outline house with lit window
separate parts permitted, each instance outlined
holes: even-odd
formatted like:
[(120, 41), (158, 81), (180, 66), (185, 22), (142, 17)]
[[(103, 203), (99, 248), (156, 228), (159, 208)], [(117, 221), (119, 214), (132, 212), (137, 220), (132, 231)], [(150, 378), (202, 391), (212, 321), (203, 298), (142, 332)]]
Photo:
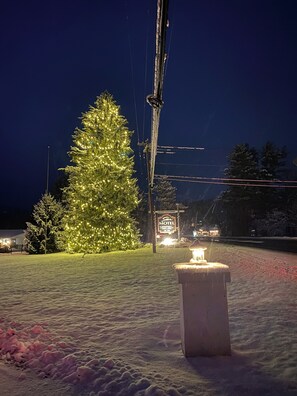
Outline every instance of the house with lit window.
[(19, 229), (0, 229), (0, 248), (2, 247), (3, 248), (7, 247), (8, 249), (21, 247), (24, 243), (25, 234), (25, 230)]
[(220, 232), (219, 228), (215, 225), (216, 226), (206, 227), (202, 227), (197, 230), (194, 230), (193, 232), (193, 236), (196, 237), (216, 237), (220, 236)]

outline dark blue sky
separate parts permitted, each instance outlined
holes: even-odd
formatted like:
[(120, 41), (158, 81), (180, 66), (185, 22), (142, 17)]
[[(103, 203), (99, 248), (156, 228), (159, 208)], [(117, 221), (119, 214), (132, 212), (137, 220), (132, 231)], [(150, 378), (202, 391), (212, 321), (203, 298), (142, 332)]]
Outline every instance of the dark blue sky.
[[(129, 122), (129, 127), (134, 130), (133, 144), (138, 158), (137, 141), (150, 137), (150, 108), (145, 102), (145, 96), (152, 93), (152, 85), (155, 38), (156, 0), (65, 0), (45, 2), (16, 0), (2, 4), (0, 19), (1, 60), (0, 67), (1, 151), (0, 155), (1, 179), (0, 206), (30, 207), (39, 200), (46, 186), (47, 145), (51, 146), (50, 174), (52, 183), (56, 176), (56, 169), (65, 166), (68, 160), (67, 154), (75, 127), (79, 125), (79, 117), (103, 90), (111, 92)], [(157, 157), (157, 163), (190, 163), (194, 166), (157, 165), (156, 173), (187, 174), (202, 176), (222, 176), (227, 155), (236, 143), (246, 143), (260, 148), (269, 139), (279, 146), (288, 145), (290, 158), (297, 157), (297, 3), (293, 0), (198, 0), (170, 0), (169, 5), (170, 26), (167, 38), (168, 59), (164, 87), (164, 102), (159, 133), (159, 144), (171, 145), (204, 146), (206, 151), (194, 154)], [(178, 185), (180, 198), (193, 199), (217, 194), (221, 188), (204, 185)]]

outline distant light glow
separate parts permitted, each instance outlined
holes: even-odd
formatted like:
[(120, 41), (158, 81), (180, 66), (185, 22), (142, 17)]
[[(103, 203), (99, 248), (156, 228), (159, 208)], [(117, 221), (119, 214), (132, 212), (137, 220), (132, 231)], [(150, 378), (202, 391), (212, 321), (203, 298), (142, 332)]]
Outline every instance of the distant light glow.
[(10, 247), (10, 245), (11, 241), (7, 239), (0, 239), (0, 244), (4, 244), (2, 245)]
[(176, 240), (170, 237), (166, 237), (160, 244), (166, 246), (173, 246), (175, 244)]

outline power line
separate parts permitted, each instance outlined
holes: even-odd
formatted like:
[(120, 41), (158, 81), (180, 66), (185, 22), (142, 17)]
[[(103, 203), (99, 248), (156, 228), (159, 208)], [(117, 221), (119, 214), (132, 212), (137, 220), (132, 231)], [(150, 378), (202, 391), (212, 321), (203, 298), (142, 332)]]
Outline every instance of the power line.
[(137, 133), (138, 142), (138, 144), (140, 140), (139, 133), (138, 118), (137, 113), (136, 94), (135, 90), (134, 71), (133, 61), (132, 50), (132, 46), (129, 29), (129, 19), (127, 14), (126, 18), (128, 26), (128, 42), (129, 46), (130, 62), (130, 66), (132, 85), (132, 93), (134, 105), (135, 120)]
[(191, 147), (185, 146), (187, 147), (181, 146), (166, 146), (158, 145), (157, 147), (161, 149), (165, 149), (172, 150), (170, 149), (181, 150), (205, 150), (205, 148), (203, 147)]
[[(171, 50), (171, 44), (173, 35), (174, 27), (174, 16), (175, 14), (174, 9), (175, 5), (174, 0), (171, 4), (173, 5), (171, 14), (172, 16), (172, 17), (170, 21), (170, 27), (168, 45), (168, 49), (166, 55), (166, 59), (167, 61), (165, 66), (164, 75), (166, 76), (167, 71), (168, 67)], [(169, 27), (169, 23), (168, 21), (167, 27)]]
[[(150, 13), (148, 8), (147, 13), (147, 25), (146, 34), (145, 53), (145, 59), (144, 78), (144, 98), (145, 98), (146, 94), (147, 80), (148, 58), (148, 48), (149, 24), (149, 15)], [(144, 141), (145, 132), (145, 128), (146, 108), (146, 103), (145, 99), (143, 101), (143, 122), (142, 129), (143, 127), (142, 134), (142, 140)]]
[[(184, 176), (162, 175), (155, 175), (155, 178), (158, 179), (166, 178), (167, 180), (181, 182), (187, 182), (205, 184), (229, 185), (231, 186), (254, 187), (258, 187), (281, 188), (297, 188), (297, 185), (288, 185), (287, 183), (293, 183), (297, 184), (297, 181), (289, 181), (263, 180), (241, 179), (232, 179), (216, 178), (198, 177)], [(254, 183), (245, 183), (242, 181), (247, 181), (247, 182), (251, 181)], [(267, 184), (258, 184), (260, 183), (269, 183)], [(270, 183), (279, 183), (277, 184), (268, 184)], [(287, 184), (281, 184), (285, 183)]]
[[(204, 150), (204, 148), (200, 147), (191, 147), (173, 146), (167, 146), (157, 145), (157, 149), (156, 153), (159, 154), (171, 154), (169, 155), (175, 154), (180, 150)], [(173, 151), (174, 150), (176, 151)]]
[(193, 176), (173, 175), (156, 175), (157, 178), (157, 176), (166, 177), (187, 178), (196, 179), (200, 180), (201, 179), (225, 181), (229, 181), (234, 182), (232, 181), (249, 182), (253, 182), (272, 183), (292, 183), (297, 184), (297, 181), (287, 180), (277, 180), (257, 179), (253, 179), (233, 178), (225, 178), (213, 177)]
[(216, 182), (201, 180), (194, 180), (188, 179), (188, 180), (169, 177), (167, 178), (169, 181), (186, 182), (196, 183), (205, 184), (224, 185), (234, 186), (249, 187), (260, 187), (279, 188), (297, 188), (297, 186), (279, 185), (271, 185), (251, 184), (238, 183), (222, 182)]
[[(140, 142), (140, 136), (138, 119), (138, 115), (136, 99), (136, 92), (135, 85), (134, 70), (133, 59), (132, 44), (130, 34), (129, 12), (128, 7), (127, 0), (126, 3), (126, 18), (127, 26), (128, 40), (130, 59), (131, 80), (132, 86), (132, 91), (134, 107), (135, 119), (136, 126), (137, 140), (138, 145)], [(142, 159), (141, 155), (140, 148), (138, 150), (139, 160), (141, 172), (142, 174)]]
[(158, 165), (181, 166), (185, 166), (198, 167), (217, 167), (221, 168), (226, 167), (226, 165), (222, 165), (206, 164), (199, 164), (181, 163), (176, 163), (160, 162), (155, 163)]

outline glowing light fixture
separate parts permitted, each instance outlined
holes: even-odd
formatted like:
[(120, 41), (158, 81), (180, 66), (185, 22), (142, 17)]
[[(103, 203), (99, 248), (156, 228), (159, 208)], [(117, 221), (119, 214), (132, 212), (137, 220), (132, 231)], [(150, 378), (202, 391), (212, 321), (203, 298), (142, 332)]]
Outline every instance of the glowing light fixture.
[(199, 240), (195, 240), (190, 246), (190, 250), (192, 251), (192, 257), (190, 261), (191, 263), (196, 264), (207, 264), (207, 260), (205, 260), (204, 255), (204, 253), (207, 248), (201, 244)]
[(174, 245), (175, 241), (174, 239), (170, 237), (166, 237), (161, 243), (161, 245), (167, 246), (171, 246)]

